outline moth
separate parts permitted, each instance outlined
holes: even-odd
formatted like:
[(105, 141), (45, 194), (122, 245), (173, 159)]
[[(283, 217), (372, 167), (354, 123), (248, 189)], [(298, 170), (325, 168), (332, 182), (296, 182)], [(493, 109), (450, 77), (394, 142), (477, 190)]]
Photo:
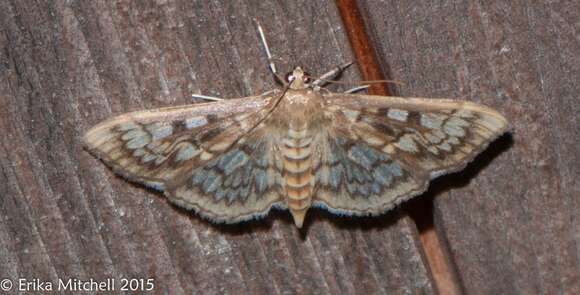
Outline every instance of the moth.
[[(289, 210), (297, 227), (302, 227), (307, 211), (312, 207), (321, 207), (339, 215), (376, 215), (384, 213), (400, 203), (424, 192), (432, 178), (462, 169), (509, 127), (507, 120), (495, 110), (473, 102), (445, 99), (407, 98), (331, 92), (323, 87), (324, 79), (313, 80), (298, 66), (283, 79), (277, 75), (274, 64), (270, 62), (270, 70), (282, 82), (283, 87), (256, 96), (133, 112), (106, 120), (86, 132), (83, 139), (86, 149), (128, 180), (160, 190), (176, 205), (193, 210), (210, 221), (221, 223), (234, 223), (265, 216), (272, 207)], [(333, 76), (345, 68), (339, 67), (321, 77)], [(260, 26), (260, 34), (270, 61), (271, 57)]]

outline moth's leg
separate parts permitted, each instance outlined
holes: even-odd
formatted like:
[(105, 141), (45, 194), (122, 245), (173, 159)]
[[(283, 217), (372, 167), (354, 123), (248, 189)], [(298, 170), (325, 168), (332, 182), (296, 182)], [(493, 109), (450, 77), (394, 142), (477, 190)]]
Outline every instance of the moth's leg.
[[(205, 100), (214, 101), (218, 101), (225, 100), (222, 98), (215, 97), (211, 96), (208, 96), (196, 94), (192, 94), (192, 98), (196, 98)], [(277, 91), (275, 90), (271, 90), (261, 94), (261, 96), (266, 96), (275, 92)]]
[(259, 96), (266, 96), (275, 92), (277, 91), (275, 90), (270, 90), (268, 91), (263, 93)]
[(323, 74), (318, 78), (310, 84), (314, 87), (320, 86), (325, 83), (327, 83), (326, 79), (337, 76), (339, 74), (351, 65), (353, 64), (353, 62), (349, 62), (338, 66)]
[(370, 87), (370, 85), (360, 85), (362, 86), (358, 86), (350, 89), (344, 92), (345, 94), (349, 94), (353, 93), (366, 89)]
[(220, 101), (224, 99), (216, 97), (202, 95), (198, 94), (192, 94), (192, 98), (197, 98), (212, 101)]

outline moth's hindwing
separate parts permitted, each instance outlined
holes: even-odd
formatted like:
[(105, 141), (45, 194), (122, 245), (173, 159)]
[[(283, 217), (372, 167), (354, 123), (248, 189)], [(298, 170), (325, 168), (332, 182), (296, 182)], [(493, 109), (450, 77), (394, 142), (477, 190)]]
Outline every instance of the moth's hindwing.
[(339, 136), (341, 137), (328, 137), (325, 143), (320, 145), (317, 151), (320, 161), (315, 170), (316, 184), (314, 204), (325, 208), (334, 213), (350, 215), (350, 214), (363, 215), (384, 212), (398, 202), (399, 198), (417, 194), (425, 190), (427, 183), (425, 174), (421, 171), (414, 171), (390, 155), (370, 146), (365, 142)]
[(281, 187), (282, 176), (274, 152), (273, 143), (261, 127), (244, 137), (243, 142), (239, 142), (222, 154), (216, 156), (202, 166), (197, 167), (190, 173), (168, 186), (168, 196), (175, 203), (186, 208), (194, 209), (214, 221), (237, 222), (265, 215), (273, 205), (285, 209)]

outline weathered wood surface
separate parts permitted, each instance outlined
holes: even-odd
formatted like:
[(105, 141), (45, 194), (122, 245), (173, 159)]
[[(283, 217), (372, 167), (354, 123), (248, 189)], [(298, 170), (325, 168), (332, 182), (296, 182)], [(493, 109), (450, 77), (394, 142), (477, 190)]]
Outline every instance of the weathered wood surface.
[[(280, 2), (259, 4), (178, 1), (121, 3), (81, 1), (43, 6), (40, 2), (5, 1), (0, 4), (2, 35), (2, 153), (2, 222), (0, 230), (1, 277), (51, 280), (73, 278), (102, 280), (106, 278), (154, 278), (158, 293), (269, 293), (375, 293), (417, 291), (432, 293), (433, 289), (427, 267), (422, 256), (416, 229), (408, 217), (394, 213), (379, 219), (348, 219), (315, 212), (309, 215), (304, 233), (297, 232), (287, 212), (274, 212), (265, 220), (234, 226), (214, 226), (190, 213), (170, 206), (161, 195), (131, 184), (117, 177), (81, 148), (79, 138), (90, 126), (112, 115), (134, 110), (190, 103), (190, 93), (227, 97), (238, 97), (264, 92), (274, 87), (252, 18), (259, 18), (265, 28), (282, 70), (301, 64), (316, 74), (352, 58), (334, 3), (324, 1)], [(353, 73), (345, 78), (357, 79)]]
[(580, 43), (578, 38), (580, 7), (572, 1), (552, 1), (542, 4), (516, 1), (369, 1), (360, 2), (361, 12), (367, 16), (369, 31), (385, 68), (389, 66), (391, 78), (406, 82), (405, 87), (397, 88), (402, 96), (445, 97), (462, 97), (491, 106), (503, 113), (513, 125), (512, 135), (502, 137), (463, 172), (444, 177), (435, 182), (426, 197), (434, 197), (434, 224), (441, 240), (446, 242), (449, 258), (461, 287), (468, 293), (499, 294), (578, 294), (580, 290), (580, 190), (577, 179), (580, 175), (580, 123), (578, 119), (580, 111)]
[[(309, 212), (303, 233), (296, 231), (288, 212), (272, 212), (266, 219), (234, 226), (216, 226), (167, 203), (162, 195), (125, 182), (80, 148), (79, 136), (97, 121), (128, 111), (190, 103), (191, 92), (231, 98), (263, 92), (274, 87), (252, 18), (260, 18), (282, 71), (301, 64), (314, 74), (353, 58), (336, 9), (332, 1), (266, 1), (258, 5), (239, 2), (165, 1), (100, 2), (94, 1), (1, 1), (0, 11), (0, 279), (34, 278), (54, 282), (59, 279), (155, 278), (155, 293), (249, 293), (436, 293), (434, 283), (412, 220), (400, 209), (379, 218), (347, 219), (317, 211)], [(455, 272), (458, 286), (468, 293), (580, 293), (579, 189), (573, 178), (578, 176), (578, 102), (580, 67), (576, 20), (579, 12), (564, 2), (535, 7), (486, 6), (480, 3), (446, 2), (437, 5), (368, 1), (360, 6), (388, 75), (407, 84), (396, 92), (402, 95), (437, 97), (468, 97), (501, 110), (514, 124), (514, 136), (502, 138), (464, 172), (443, 178), (423, 198), (435, 198), (435, 225)], [(346, 74), (345, 79), (357, 79), (355, 68)]]

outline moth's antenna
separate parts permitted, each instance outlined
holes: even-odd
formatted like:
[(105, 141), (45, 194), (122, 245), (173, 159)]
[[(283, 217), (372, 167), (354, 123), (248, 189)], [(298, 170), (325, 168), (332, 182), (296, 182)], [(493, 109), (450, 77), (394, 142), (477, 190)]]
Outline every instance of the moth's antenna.
[(285, 85), (287, 84), (285, 80), (277, 73), (276, 67), (268, 45), (266, 39), (263, 28), (262, 27), (257, 19), (253, 19), (256, 23), (259, 34), (266, 53), (268, 59), (269, 65), (269, 67), (272, 73), (278, 80), (280, 82)]

